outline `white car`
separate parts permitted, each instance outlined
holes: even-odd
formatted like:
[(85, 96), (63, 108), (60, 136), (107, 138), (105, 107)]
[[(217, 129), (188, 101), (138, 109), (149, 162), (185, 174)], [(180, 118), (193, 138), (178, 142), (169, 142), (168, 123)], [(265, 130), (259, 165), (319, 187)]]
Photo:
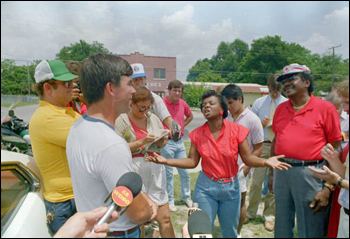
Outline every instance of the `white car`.
[(27, 155), (1, 150), (1, 238), (47, 238), (52, 236), (46, 222), (46, 213), (43, 196), (43, 182), (39, 170), (36, 165), (34, 158)]

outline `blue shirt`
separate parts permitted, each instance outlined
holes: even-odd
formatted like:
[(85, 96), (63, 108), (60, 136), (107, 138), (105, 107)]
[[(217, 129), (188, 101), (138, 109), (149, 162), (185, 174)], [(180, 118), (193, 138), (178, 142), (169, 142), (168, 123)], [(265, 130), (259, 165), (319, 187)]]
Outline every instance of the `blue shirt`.
[[(265, 118), (268, 117), (270, 117), (270, 112), (272, 101), (270, 94), (269, 95), (262, 97), (258, 99), (254, 102), (251, 110), (259, 117), (261, 121)], [(286, 101), (288, 101), (289, 100), (281, 95), (275, 100), (276, 109), (277, 109), (278, 105)], [(268, 138), (268, 127), (264, 127), (264, 141), (270, 140)]]

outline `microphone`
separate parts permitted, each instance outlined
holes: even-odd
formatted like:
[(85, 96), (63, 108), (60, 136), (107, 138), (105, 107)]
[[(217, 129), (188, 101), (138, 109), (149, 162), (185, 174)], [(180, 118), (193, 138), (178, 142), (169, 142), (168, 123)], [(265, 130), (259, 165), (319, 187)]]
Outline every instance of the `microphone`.
[[(106, 199), (105, 202), (110, 198), (112, 198), (112, 202), (108, 207), (106, 214), (100, 219), (96, 225), (100, 225), (108, 221), (112, 212), (121, 208), (122, 209), (119, 214), (120, 217), (124, 214), (128, 207), (132, 203), (134, 198), (139, 194), (142, 188), (142, 178), (137, 173), (133, 172), (129, 172), (121, 176), (117, 183), (115, 188)], [(95, 232), (93, 228), (91, 232)]]
[(196, 210), (189, 216), (188, 223), (188, 230), (191, 237), (192, 238), (213, 238), (210, 220), (208, 216), (204, 211), (200, 210)]

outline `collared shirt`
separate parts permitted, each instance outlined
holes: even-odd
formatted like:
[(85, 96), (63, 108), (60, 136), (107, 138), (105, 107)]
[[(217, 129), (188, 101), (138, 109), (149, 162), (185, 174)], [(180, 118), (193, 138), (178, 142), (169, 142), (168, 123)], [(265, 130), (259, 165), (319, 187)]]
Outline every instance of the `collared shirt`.
[(338, 113), (335, 108), (331, 103), (318, 98), (311, 95), (309, 102), (304, 108), (297, 112), (293, 108), (290, 100), (281, 104), (276, 110), (273, 122), (273, 130), (276, 136), (275, 151), (276, 155), (285, 155), (286, 158), (292, 158), (298, 160), (312, 161), (322, 159), (321, 153), (321, 149), (328, 143), (339, 141), (342, 139), (340, 128), (340, 121)]
[(168, 99), (169, 96), (166, 96), (163, 100), (174, 121), (177, 121), (178, 123), (181, 127), (181, 136), (185, 135), (184, 134), (185, 126), (185, 117), (189, 117), (192, 113), (192, 112), (190, 108), (186, 102), (184, 100), (180, 99), (175, 103), (170, 102)]
[(217, 140), (214, 139), (209, 127), (208, 122), (193, 131), (189, 135), (191, 141), (196, 147), (202, 159), (201, 165), (204, 172), (218, 179), (236, 177), (238, 170), (238, 162), (239, 144), (243, 143), (249, 133), (249, 129), (236, 123), (228, 122), (227, 120), (223, 120), (223, 126)]
[[(255, 151), (254, 150), (254, 145), (256, 144), (263, 143), (264, 139), (263, 128), (260, 119), (251, 110), (246, 107), (245, 109), (239, 117), (234, 121), (230, 113), (227, 119), (230, 122), (234, 122), (243, 126), (249, 129), (250, 130), (247, 139), (251, 152)], [(243, 162), (239, 154), (239, 166), (243, 165)]]
[[(272, 99), (270, 95), (266, 95), (268, 96), (264, 96), (258, 99), (254, 102), (251, 110), (252, 110), (253, 114), (254, 112), (259, 118), (261, 122), (265, 117), (270, 117), (270, 112), (272, 101)], [(276, 109), (282, 103), (287, 101), (288, 99), (281, 95), (275, 100)], [(268, 138), (268, 127), (264, 127), (264, 141), (270, 140)]]
[(66, 143), (69, 131), (71, 127), (81, 116), (71, 108), (63, 108), (53, 105), (46, 101), (40, 101), (38, 109), (34, 113), (29, 124), (29, 131), (35, 160), (43, 178), (44, 186), (44, 198), (48, 201), (54, 203), (62, 202), (74, 198), (70, 172), (68, 165), (66, 153)]

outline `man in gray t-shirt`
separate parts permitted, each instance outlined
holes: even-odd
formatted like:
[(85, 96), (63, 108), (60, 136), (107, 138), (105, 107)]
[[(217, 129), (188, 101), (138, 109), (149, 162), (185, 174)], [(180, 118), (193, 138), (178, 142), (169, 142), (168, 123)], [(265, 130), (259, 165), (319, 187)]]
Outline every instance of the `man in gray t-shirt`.
[[(89, 211), (101, 206), (108, 206), (109, 202), (104, 205), (104, 200), (115, 187), (120, 177), (126, 173), (133, 171), (131, 153), (127, 143), (119, 136), (115, 133), (114, 126), (115, 120), (120, 114), (128, 112), (130, 109), (132, 95), (135, 91), (131, 84), (131, 76), (133, 72), (130, 65), (120, 57), (113, 55), (102, 53), (97, 53), (85, 59), (82, 65), (80, 82), (82, 91), (89, 106), (87, 113), (71, 127), (67, 142), (67, 154), (75, 198), (78, 211)], [(133, 199), (133, 203), (129, 206), (124, 215), (110, 225), (110, 236), (127, 236), (131, 238), (136, 238), (140, 237), (140, 230), (139, 225), (154, 219), (156, 216), (156, 205), (145, 193), (141, 193)]]

